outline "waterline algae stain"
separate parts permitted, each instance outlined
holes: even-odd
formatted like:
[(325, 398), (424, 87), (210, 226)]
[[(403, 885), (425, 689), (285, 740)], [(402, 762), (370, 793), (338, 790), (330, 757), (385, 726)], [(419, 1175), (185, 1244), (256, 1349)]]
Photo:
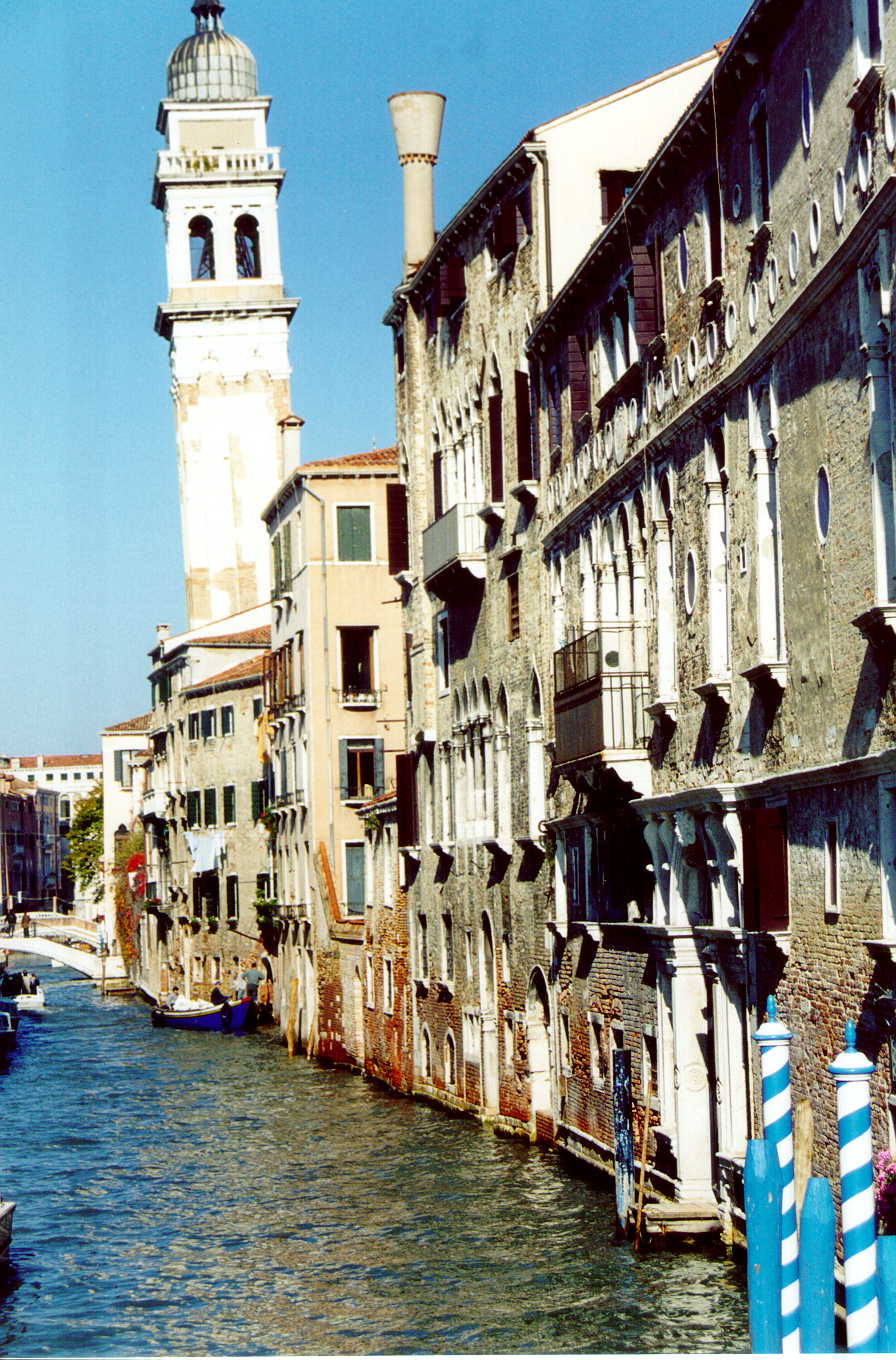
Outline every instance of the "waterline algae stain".
[(557, 1156), (494, 1137), (476, 1124), (394, 1096), (353, 1075), (294, 1060), (271, 1037), (231, 1038), (154, 1030), (141, 1003), (101, 999), (90, 986), (61, 973), (47, 981), (48, 1011), (25, 1023), (17, 1053), (0, 1076), (4, 1105), (0, 1191), (18, 1201), (11, 1271), (0, 1289), (0, 1354), (14, 1355), (256, 1354), (260, 1353), (742, 1351), (748, 1348), (742, 1277), (725, 1259), (669, 1253), (637, 1258), (626, 1245), (615, 1245), (613, 1194), (574, 1173)]

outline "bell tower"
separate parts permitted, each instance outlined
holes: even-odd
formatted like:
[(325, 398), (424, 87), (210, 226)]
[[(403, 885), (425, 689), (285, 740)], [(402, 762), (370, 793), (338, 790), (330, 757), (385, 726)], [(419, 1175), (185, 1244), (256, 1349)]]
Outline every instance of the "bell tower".
[(221, 0), (194, 0), (195, 31), (169, 56), (166, 97), (160, 104), (156, 126), (167, 142), (157, 157), (152, 200), (165, 219), (168, 298), (157, 310), (155, 330), (169, 342), (177, 446), (188, 629), (247, 609), (270, 598), (269, 543), (260, 513), (288, 472), (277, 423), (291, 414), (288, 327), (299, 301), (284, 296), (278, 232), (278, 197), (284, 177), (278, 148), (267, 146), (266, 124), (271, 100), (258, 95), (255, 57), (244, 44), (223, 30)]

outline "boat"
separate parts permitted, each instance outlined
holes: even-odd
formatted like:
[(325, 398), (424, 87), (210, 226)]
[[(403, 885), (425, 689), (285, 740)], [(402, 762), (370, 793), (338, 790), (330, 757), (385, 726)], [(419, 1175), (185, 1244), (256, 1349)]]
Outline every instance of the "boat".
[(45, 994), (34, 974), (27, 972), (13, 972), (5, 971), (0, 978), (0, 995), (5, 1001), (14, 1003), (15, 1009), (21, 1012), (34, 1012), (44, 1010), (46, 1005)]
[(0, 1008), (0, 1055), (6, 1054), (15, 1046), (17, 1034), (17, 1018), (7, 1010)]
[(241, 1033), (254, 1028), (257, 1012), (256, 1003), (249, 997), (236, 1000), (226, 1000), (219, 1004), (194, 1001), (188, 1002), (180, 998), (174, 1006), (154, 1005), (151, 1016), (153, 1026), (199, 1031)]
[(7, 1201), (0, 1198), (0, 1263), (7, 1261), (12, 1237), (12, 1223), (13, 1215), (16, 1205), (14, 1201)]

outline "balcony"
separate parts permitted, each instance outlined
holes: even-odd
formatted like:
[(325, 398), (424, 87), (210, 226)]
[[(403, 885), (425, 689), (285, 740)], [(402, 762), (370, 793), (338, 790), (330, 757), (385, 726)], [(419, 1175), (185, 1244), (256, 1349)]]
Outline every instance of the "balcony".
[(378, 708), (381, 702), (379, 690), (367, 689), (369, 690), (353, 689), (338, 690), (338, 701), (341, 707), (360, 709)]
[(651, 724), (645, 712), (649, 697), (649, 681), (646, 672), (634, 669), (635, 635), (634, 625), (597, 629), (569, 643), (554, 654), (555, 759), (559, 766), (590, 758), (601, 758), (611, 763), (612, 755), (629, 752), (641, 756), (647, 744)]
[(458, 503), (425, 529), (422, 536), (424, 579), (426, 586), (444, 598), (448, 598), (457, 587), (469, 584), (470, 577), (481, 582), (485, 576), (485, 555), (484, 544), (486, 527), (479, 515), (480, 504)]
[(156, 174), (158, 179), (168, 182), (179, 179), (190, 180), (200, 178), (206, 180), (219, 176), (223, 179), (267, 177), (273, 174), (279, 177), (284, 176), (280, 164), (280, 147), (257, 149), (222, 149), (199, 152), (183, 152), (164, 150), (158, 152)]

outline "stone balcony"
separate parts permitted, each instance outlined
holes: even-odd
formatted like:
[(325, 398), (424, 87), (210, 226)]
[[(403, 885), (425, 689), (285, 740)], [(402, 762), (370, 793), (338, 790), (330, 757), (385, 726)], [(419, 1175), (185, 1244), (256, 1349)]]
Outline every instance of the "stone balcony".
[(425, 529), (422, 536), (424, 581), (427, 587), (446, 599), (460, 585), (469, 584), (470, 577), (481, 582), (485, 576), (485, 526), (479, 514), (480, 504), (457, 503)]

